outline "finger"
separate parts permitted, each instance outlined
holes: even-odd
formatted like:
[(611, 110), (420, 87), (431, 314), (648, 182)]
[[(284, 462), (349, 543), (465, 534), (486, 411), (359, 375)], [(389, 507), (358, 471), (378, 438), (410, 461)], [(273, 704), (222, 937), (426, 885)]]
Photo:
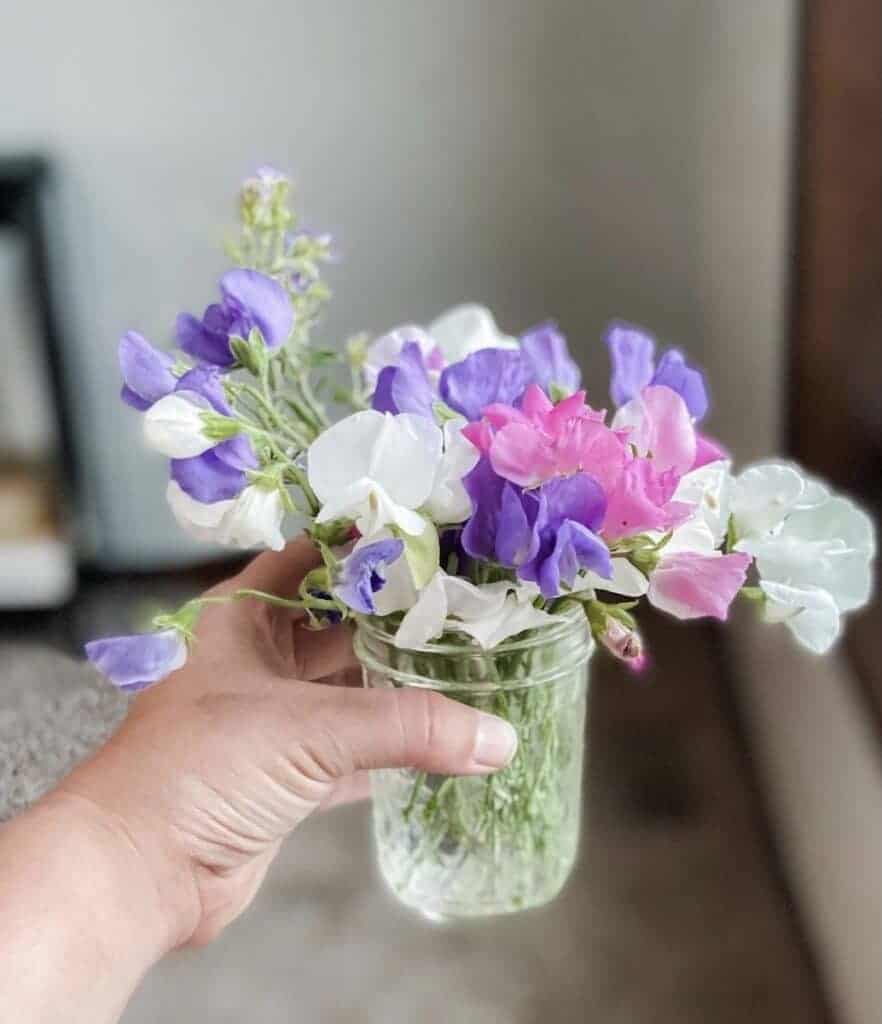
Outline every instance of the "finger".
[(358, 771), (353, 774), (342, 779), (336, 784), (330, 795), (321, 805), (320, 810), (327, 810), (334, 807), (361, 801), (370, 797), (371, 793), (370, 773), (366, 771)]
[(322, 564), (321, 554), (307, 537), (301, 536), (289, 542), (282, 551), (266, 551), (254, 558), (238, 577), (240, 587), (260, 590), (285, 597), (295, 596), (301, 582), (306, 573)]
[(323, 687), (322, 711), (308, 741), (318, 762), (331, 766), (333, 774), (341, 777), (359, 769), (410, 767), (438, 774), (487, 774), (508, 765), (517, 748), (517, 735), (510, 723), (430, 691), (417, 689), (361, 689)]
[(342, 623), (319, 629), (310, 629), (304, 621), (297, 621), (292, 624), (293, 634), (293, 653), (296, 677), (310, 682), (341, 672), (354, 669), (359, 664), (353, 651), (351, 628), (346, 624)]

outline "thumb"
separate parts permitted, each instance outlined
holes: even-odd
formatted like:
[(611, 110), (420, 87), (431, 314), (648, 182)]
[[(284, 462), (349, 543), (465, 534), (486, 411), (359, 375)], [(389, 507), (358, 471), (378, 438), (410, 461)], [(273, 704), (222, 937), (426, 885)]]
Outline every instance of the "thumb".
[(505, 767), (511, 760), (517, 748), (517, 733), (508, 722), (428, 690), (416, 689), (356, 689), (320, 687), (329, 691), (324, 702), (328, 718), (316, 737), (319, 744), (325, 736), (345, 762), (344, 775), (360, 769), (410, 767), (436, 774), (486, 774)]

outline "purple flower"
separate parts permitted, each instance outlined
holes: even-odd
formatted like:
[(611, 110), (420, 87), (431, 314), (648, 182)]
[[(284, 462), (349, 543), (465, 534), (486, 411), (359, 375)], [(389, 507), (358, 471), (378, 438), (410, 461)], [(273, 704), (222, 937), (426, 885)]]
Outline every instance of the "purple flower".
[(521, 339), (521, 351), (528, 366), (532, 383), (538, 384), (546, 393), (550, 393), (553, 384), (568, 393), (576, 392), (581, 381), (581, 371), (569, 354), (566, 339), (553, 322), (549, 321), (530, 330)]
[(227, 401), (223, 388), (223, 375), (217, 367), (205, 364), (200, 364), (182, 375), (177, 381), (175, 391), (189, 391), (194, 392), (204, 398), (219, 415), (233, 416), (233, 411)]
[(150, 633), (108, 638), (92, 641), (85, 645), (86, 654), (90, 662), (118, 688), (127, 692), (136, 692), (162, 680), (185, 663), (187, 656), (187, 644), (178, 630), (172, 628)]
[(247, 484), (245, 469), (254, 467), (243, 465), (241, 446), (231, 448), (230, 442), (224, 442), (196, 457), (170, 460), (171, 477), (184, 492), (197, 501), (208, 504), (237, 497)]
[(553, 599), (572, 585), (580, 569), (590, 569), (605, 577), (610, 577), (612, 567), (608, 548), (596, 533), (602, 526), (606, 508), (605, 494), (599, 482), (585, 473), (554, 479), (535, 489), (525, 490), (497, 476), (486, 458), (463, 480), (473, 504), (473, 513), (463, 530), (462, 545), (471, 557), (495, 561), (516, 570), (519, 579), (537, 582), (544, 597)]
[(699, 421), (706, 415), (709, 403), (706, 383), (702, 372), (689, 366), (678, 349), (668, 349), (656, 365), (654, 358), (655, 342), (652, 336), (640, 328), (617, 320), (608, 327), (605, 340), (611, 356), (613, 370), (609, 394), (616, 406), (621, 406), (636, 396), (648, 385), (663, 385), (681, 395), (693, 419)]
[(190, 314), (179, 314), (176, 324), (177, 341), (181, 348), (200, 360), (219, 366), (231, 366), (236, 362), (228, 343), (231, 336), (247, 338), (252, 328), (258, 328), (268, 348), (275, 348), (283, 344), (289, 337), (294, 321), (293, 309), (287, 292), (277, 281), (257, 271), (239, 268), (226, 273), (220, 280), (221, 303), (207, 306), (201, 321)]
[(415, 342), (405, 342), (395, 365), (387, 366), (380, 371), (372, 401), (372, 408), (380, 412), (401, 413), (412, 413), (431, 418), (433, 414), (433, 406), (438, 397), (430, 381), (420, 346)]
[(175, 390), (177, 381), (171, 369), (175, 361), (167, 354), (155, 348), (141, 335), (134, 331), (128, 331), (120, 340), (118, 351), (120, 369), (124, 383), (121, 392), (122, 401), (143, 412), (161, 398)]
[(531, 381), (530, 367), (520, 351), (500, 348), (486, 348), (473, 353), (461, 361), (446, 368), (440, 377), (440, 394), (445, 403), (471, 421), (480, 419), (483, 409), (493, 403), (512, 405), (522, 394)]
[(376, 610), (373, 595), (385, 585), (386, 579), (384, 573), (386, 566), (395, 561), (402, 555), (404, 548), (403, 541), (396, 539), (388, 539), (375, 542), (356, 549), (342, 562), (334, 592), (339, 598), (356, 611), (366, 614), (374, 614)]

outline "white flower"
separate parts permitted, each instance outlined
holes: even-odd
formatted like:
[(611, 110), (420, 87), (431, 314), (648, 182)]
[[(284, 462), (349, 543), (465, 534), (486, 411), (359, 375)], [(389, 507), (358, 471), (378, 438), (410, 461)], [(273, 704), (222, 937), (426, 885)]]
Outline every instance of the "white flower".
[(758, 537), (775, 530), (793, 510), (813, 507), (827, 500), (830, 494), (820, 482), (804, 474), (799, 467), (791, 463), (770, 461), (756, 464), (745, 469), (734, 481), (731, 498), (731, 509), (737, 538)]
[(394, 640), (399, 648), (414, 648), (440, 636), (447, 627), (457, 627), (475, 639), (483, 649), (491, 649), (508, 638), (530, 628), (538, 628), (559, 621), (559, 617), (535, 608), (532, 602), (539, 590), (533, 585), (505, 581), (477, 586), (460, 577), (450, 576), (439, 570), (420, 594), (416, 602), (404, 618)]
[(308, 450), (308, 481), (322, 505), (316, 521), (321, 523), (340, 518), (352, 518), (362, 535), (369, 536), (391, 523), (410, 535), (420, 535), (426, 526), (426, 520), (415, 511), (429, 499), (442, 456), (442, 434), (440, 428), (426, 418), (410, 414), (394, 415), (369, 410), (352, 415), (336, 423), (317, 438)]
[(404, 345), (409, 342), (417, 343), (430, 373), (440, 370), (443, 366), (458, 362), (474, 352), (486, 348), (518, 348), (517, 340), (500, 332), (489, 309), (476, 304), (464, 304), (448, 310), (431, 323), (427, 329), (416, 325), (399, 326), (379, 337), (368, 346), (364, 367), (365, 380), (369, 387), (375, 387), (378, 375), (385, 366), (395, 365)]
[(446, 365), (460, 361), (475, 352), (487, 348), (518, 348), (517, 340), (500, 332), (490, 309), (477, 304), (464, 304), (452, 308), (441, 315), (428, 326), (428, 333), (440, 349)]
[(746, 471), (738, 478), (732, 506), (738, 540), (734, 549), (753, 554), (760, 577), (760, 586), (766, 596), (765, 617), (772, 621), (785, 621), (802, 644), (821, 654), (830, 648), (840, 634), (840, 615), (866, 604), (872, 592), (871, 564), (876, 548), (873, 521), (851, 501), (841, 496), (831, 497), (825, 487), (813, 478), (803, 476), (796, 466), (781, 464), (764, 464)]
[(187, 495), (175, 481), (170, 481), (167, 490), (167, 499), (177, 523), (192, 535), (202, 540), (242, 548), (264, 546), (276, 550), (283, 548), (285, 543), (280, 527), (285, 513), (281, 496), (277, 489), (269, 491), (255, 484), (247, 486), (236, 498), (213, 503), (202, 503)]
[(817, 654), (822, 654), (829, 650), (838, 638), (840, 631), (840, 611), (831, 594), (821, 588), (811, 586), (795, 587), (763, 580), (760, 585), (765, 597), (763, 616), (768, 623), (785, 622), (796, 638), (807, 648)]
[(277, 487), (269, 491), (257, 484), (246, 486), (234, 501), (232, 506), (223, 519), (219, 541), (225, 545), (243, 548), (263, 546), (280, 551), (286, 544), (280, 528), (285, 514), (281, 495)]
[(461, 522), (468, 518), (472, 510), (471, 501), (462, 482), (464, 476), (472, 470), (479, 460), (480, 452), (461, 432), (467, 421), (461, 416), (445, 422), (443, 427), (444, 451), (436, 472), (431, 494), (424, 507), (436, 525), (442, 525)]
[(144, 437), (148, 445), (170, 458), (187, 458), (197, 456), (215, 446), (217, 442), (206, 438), (203, 429), (203, 414), (212, 408), (205, 398), (195, 392), (177, 392), (162, 397), (145, 412), (143, 423)]
[[(377, 616), (383, 616), (410, 609), (417, 599), (418, 592), (414, 583), (412, 571), (406, 557), (402, 557), (386, 565), (384, 572), (386, 581), (383, 587), (373, 594)], [(384, 529), (375, 534), (359, 538), (353, 549), (356, 550), (379, 541), (393, 539), (394, 536), (390, 530)]]
[(625, 557), (618, 556), (611, 559), (612, 575), (607, 579), (592, 571), (583, 571), (578, 574), (574, 583), (573, 591), (600, 590), (622, 596), (637, 598), (647, 593), (649, 582), (646, 576)]
[(695, 512), (690, 519), (675, 530), (664, 551), (668, 552), (688, 550), (704, 551), (719, 548), (726, 537), (729, 519), (733, 480), (730, 460), (717, 460), (684, 475), (679, 482), (673, 496), (673, 500), (695, 506)]

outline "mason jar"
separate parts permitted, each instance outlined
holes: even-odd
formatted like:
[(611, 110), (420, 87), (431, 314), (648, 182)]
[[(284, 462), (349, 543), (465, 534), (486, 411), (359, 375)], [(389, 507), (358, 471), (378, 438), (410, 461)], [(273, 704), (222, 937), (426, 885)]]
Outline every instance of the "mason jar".
[(520, 743), (510, 766), (489, 776), (444, 776), (407, 769), (390, 769), (373, 772), (373, 823), (380, 871), (386, 883), (403, 903), (434, 919), (480, 917), (523, 910), (549, 902), (560, 892), (575, 863), (579, 840), (588, 662), (594, 646), (583, 610), (574, 603), (560, 612), (560, 620), (542, 629), (530, 630), (486, 652), (465, 633), (451, 629), (438, 640), (413, 649), (399, 649), (381, 621), (365, 619), (358, 622), (355, 645), (367, 687), (419, 687), (438, 691), (445, 696), (506, 719), (516, 728)]

